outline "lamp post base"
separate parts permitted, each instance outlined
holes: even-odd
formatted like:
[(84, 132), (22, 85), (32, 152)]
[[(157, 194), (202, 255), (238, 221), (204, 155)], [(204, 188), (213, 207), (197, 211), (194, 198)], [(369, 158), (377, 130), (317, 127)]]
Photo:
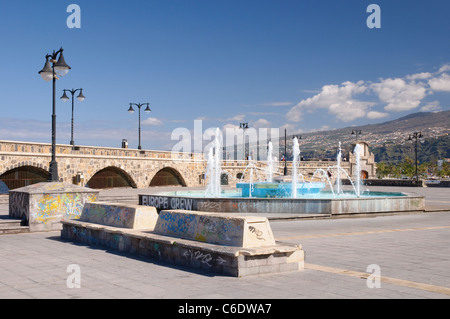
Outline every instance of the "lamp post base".
[(52, 161), (50, 162), (49, 171), (49, 182), (57, 182), (59, 181), (58, 172), (58, 165), (56, 161)]

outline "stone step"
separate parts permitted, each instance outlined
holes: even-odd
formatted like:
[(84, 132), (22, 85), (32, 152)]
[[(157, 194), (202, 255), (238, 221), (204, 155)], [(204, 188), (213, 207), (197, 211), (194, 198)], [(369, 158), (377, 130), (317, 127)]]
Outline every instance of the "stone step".
[(97, 200), (98, 201), (105, 202), (124, 203), (131, 203), (138, 204), (138, 195), (132, 196), (133, 195), (128, 196), (124, 195), (125, 196), (99, 196)]
[(10, 218), (7, 216), (1, 216), (0, 219), (0, 235), (9, 234), (15, 234), (20, 233), (29, 232), (29, 227), (27, 226), (23, 226), (21, 225), (22, 221), (18, 219), (14, 219)]
[(14, 227), (21, 226), (21, 220), (15, 219), (1, 218), (0, 221), (0, 228)]
[(0, 235), (9, 235), (14, 234), (25, 233), (29, 232), (29, 227), (27, 226), (19, 226), (19, 227), (1, 228), (0, 229)]
[(0, 195), (0, 205), (5, 204), (6, 206), (9, 202), (9, 196), (7, 195)]

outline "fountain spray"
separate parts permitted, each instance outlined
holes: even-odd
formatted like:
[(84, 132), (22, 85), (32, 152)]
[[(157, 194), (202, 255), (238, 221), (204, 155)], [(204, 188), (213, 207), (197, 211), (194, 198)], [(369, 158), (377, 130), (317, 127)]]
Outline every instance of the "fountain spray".
[(354, 152), (356, 164), (355, 175), (356, 173), (356, 193), (357, 197), (360, 197), (361, 176), (361, 167), (360, 163), (362, 148), (361, 144), (356, 144), (355, 149), (354, 147)]
[(292, 198), (297, 198), (297, 184), (298, 180), (297, 171), (297, 167), (299, 160), (300, 150), (297, 137), (295, 137), (293, 141), (293, 153), (292, 172), (292, 189), (291, 194), (292, 192)]

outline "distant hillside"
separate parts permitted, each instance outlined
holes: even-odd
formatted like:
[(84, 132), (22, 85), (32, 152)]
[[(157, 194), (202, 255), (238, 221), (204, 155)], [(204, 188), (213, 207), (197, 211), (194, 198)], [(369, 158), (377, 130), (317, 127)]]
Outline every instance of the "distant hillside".
[[(425, 162), (430, 162), (434, 163), (439, 159), (450, 158), (450, 135), (433, 138), (428, 138), (423, 140), (423, 143), (418, 143), (418, 160), (420, 163)], [(403, 161), (407, 157), (414, 159), (415, 155), (414, 148), (415, 144), (412, 140), (410, 143), (399, 145), (388, 145), (381, 147), (371, 148), (377, 162), (389, 162), (394, 163)]]
[(378, 124), (366, 125), (353, 128), (354, 129), (360, 129), (364, 132), (382, 134), (390, 134), (397, 131), (409, 132), (418, 131), (428, 132), (434, 128), (442, 127), (443, 128), (450, 129), (450, 111), (443, 111), (441, 112), (422, 112), (414, 113), (398, 119)]
[[(301, 134), (302, 138), (300, 141), (301, 153), (304, 158), (336, 158), (338, 143), (341, 142), (343, 150), (348, 153), (351, 149), (351, 145), (356, 141), (356, 136), (350, 134), (354, 130), (360, 130), (361, 134), (358, 136), (358, 140), (363, 140), (369, 143), (372, 151), (376, 157), (376, 161), (396, 162), (401, 161), (406, 157), (414, 158), (414, 145), (412, 141), (407, 141), (410, 133), (421, 131), (424, 137), (418, 148), (418, 157), (420, 162), (427, 161), (434, 161), (438, 159), (450, 158), (450, 111), (443, 111), (439, 112), (423, 112), (415, 113), (387, 122), (318, 132)], [(292, 143), (292, 138), (288, 136), (288, 148), (290, 148)], [(280, 145), (284, 145), (284, 137), (280, 137)], [(284, 151), (280, 146), (280, 152)]]

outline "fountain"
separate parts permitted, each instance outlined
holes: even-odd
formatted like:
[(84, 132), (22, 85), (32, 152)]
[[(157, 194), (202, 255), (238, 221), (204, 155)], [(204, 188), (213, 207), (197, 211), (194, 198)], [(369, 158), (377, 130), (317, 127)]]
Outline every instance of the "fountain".
[[(306, 180), (302, 174), (298, 173), (300, 149), (298, 145), (298, 140), (294, 139), (292, 175), (274, 177), (273, 158), (271, 145), (269, 141), (267, 164), (265, 171), (265, 180), (255, 180), (254, 173), (258, 169), (252, 160), (243, 171), (249, 182), (239, 181), (235, 189), (227, 190), (221, 190), (220, 182), (221, 172), (222, 150), (220, 140), (220, 130), (217, 128), (215, 141), (208, 154), (207, 171), (208, 183), (205, 191), (180, 191), (164, 193), (156, 195), (139, 195), (139, 204), (154, 206), (159, 210), (170, 209), (183, 209), (210, 212), (259, 213), (315, 214), (331, 216), (340, 214), (379, 213), (410, 211), (424, 211), (424, 197), (396, 192), (361, 192), (361, 147), (358, 143), (353, 152), (356, 159), (356, 168), (354, 172), (356, 179), (355, 184), (348, 174), (341, 166), (342, 151), (339, 143), (336, 165), (324, 169), (320, 168), (315, 171), (310, 180)], [(350, 182), (353, 191), (343, 191), (341, 175), (345, 175)], [(334, 188), (331, 178), (333, 170), (336, 177)], [(327, 184), (331, 190), (325, 190)]]
[[(302, 175), (302, 182), (298, 182), (299, 175), (297, 171), (299, 163), (300, 148), (299, 147), (297, 138), (294, 138), (294, 155), (292, 173), (290, 177), (277, 178), (274, 182), (273, 173), (273, 162), (269, 160), (269, 158), (273, 158), (272, 155), (271, 143), (269, 143), (268, 159), (268, 168), (266, 170), (266, 181), (253, 181), (253, 170), (250, 171), (249, 182), (242, 182), (242, 177), (240, 182), (236, 184), (236, 188), (241, 189), (242, 197), (271, 198), (297, 198), (298, 195), (317, 194), (325, 187), (325, 184), (321, 182), (307, 182), (306, 183)], [(246, 167), (254, 167), (254, 163), (251, 163)], [(245, 177), (246, 168), (243, 175)]]
[(336, 194), (338, 194), (338, 195), (342, 193), (341, 188), (342, 190), (341, 175), (341, 165), (342, 155), (341, 142), (339, 142), (339, 145), (337, 157), (337, 162), (336, 169), (337, 167), (336, 182)]
[(356, 144), (355, 149), (354, 147), (354, 152), (356, 160), (356, 168), (355, 172), (356, 178), (356, 195), (359, 197), (361, 193), (360, 191), (361, 183), (361, 163), (360, 165), (361, 155), (362, 149), (361, 144)]
[(273, 158), (273, 146), (271, 141), (269, 141), (268, 144), (267, 164), (266, 173), (266, 179), (268, 182), (272, 182), (273, 180), (273, 167), (274, 163)]
[[(292, 185), (291, 189), (296, 191), (297, 187), (297, 179), (298, 181), (297, 168), (298, 162), (299, 160), (300, 150), (297, 137), (295, 137), (293, 141), (293, 154), (292, 173)], [(292, 190), (291, 194), (292, 198), (297, 198), (297, 192)]]
[(213, 143), (213, 147), (209, 149), (207, 166), (206, 175), (208, 182), (205, 193), (206, 196), (219, 197), (221, 196), (221, 172), (222, 151), (221, 144), (219, 140), (221, 135), (219, 128), (217, 128), (215, 138)]

